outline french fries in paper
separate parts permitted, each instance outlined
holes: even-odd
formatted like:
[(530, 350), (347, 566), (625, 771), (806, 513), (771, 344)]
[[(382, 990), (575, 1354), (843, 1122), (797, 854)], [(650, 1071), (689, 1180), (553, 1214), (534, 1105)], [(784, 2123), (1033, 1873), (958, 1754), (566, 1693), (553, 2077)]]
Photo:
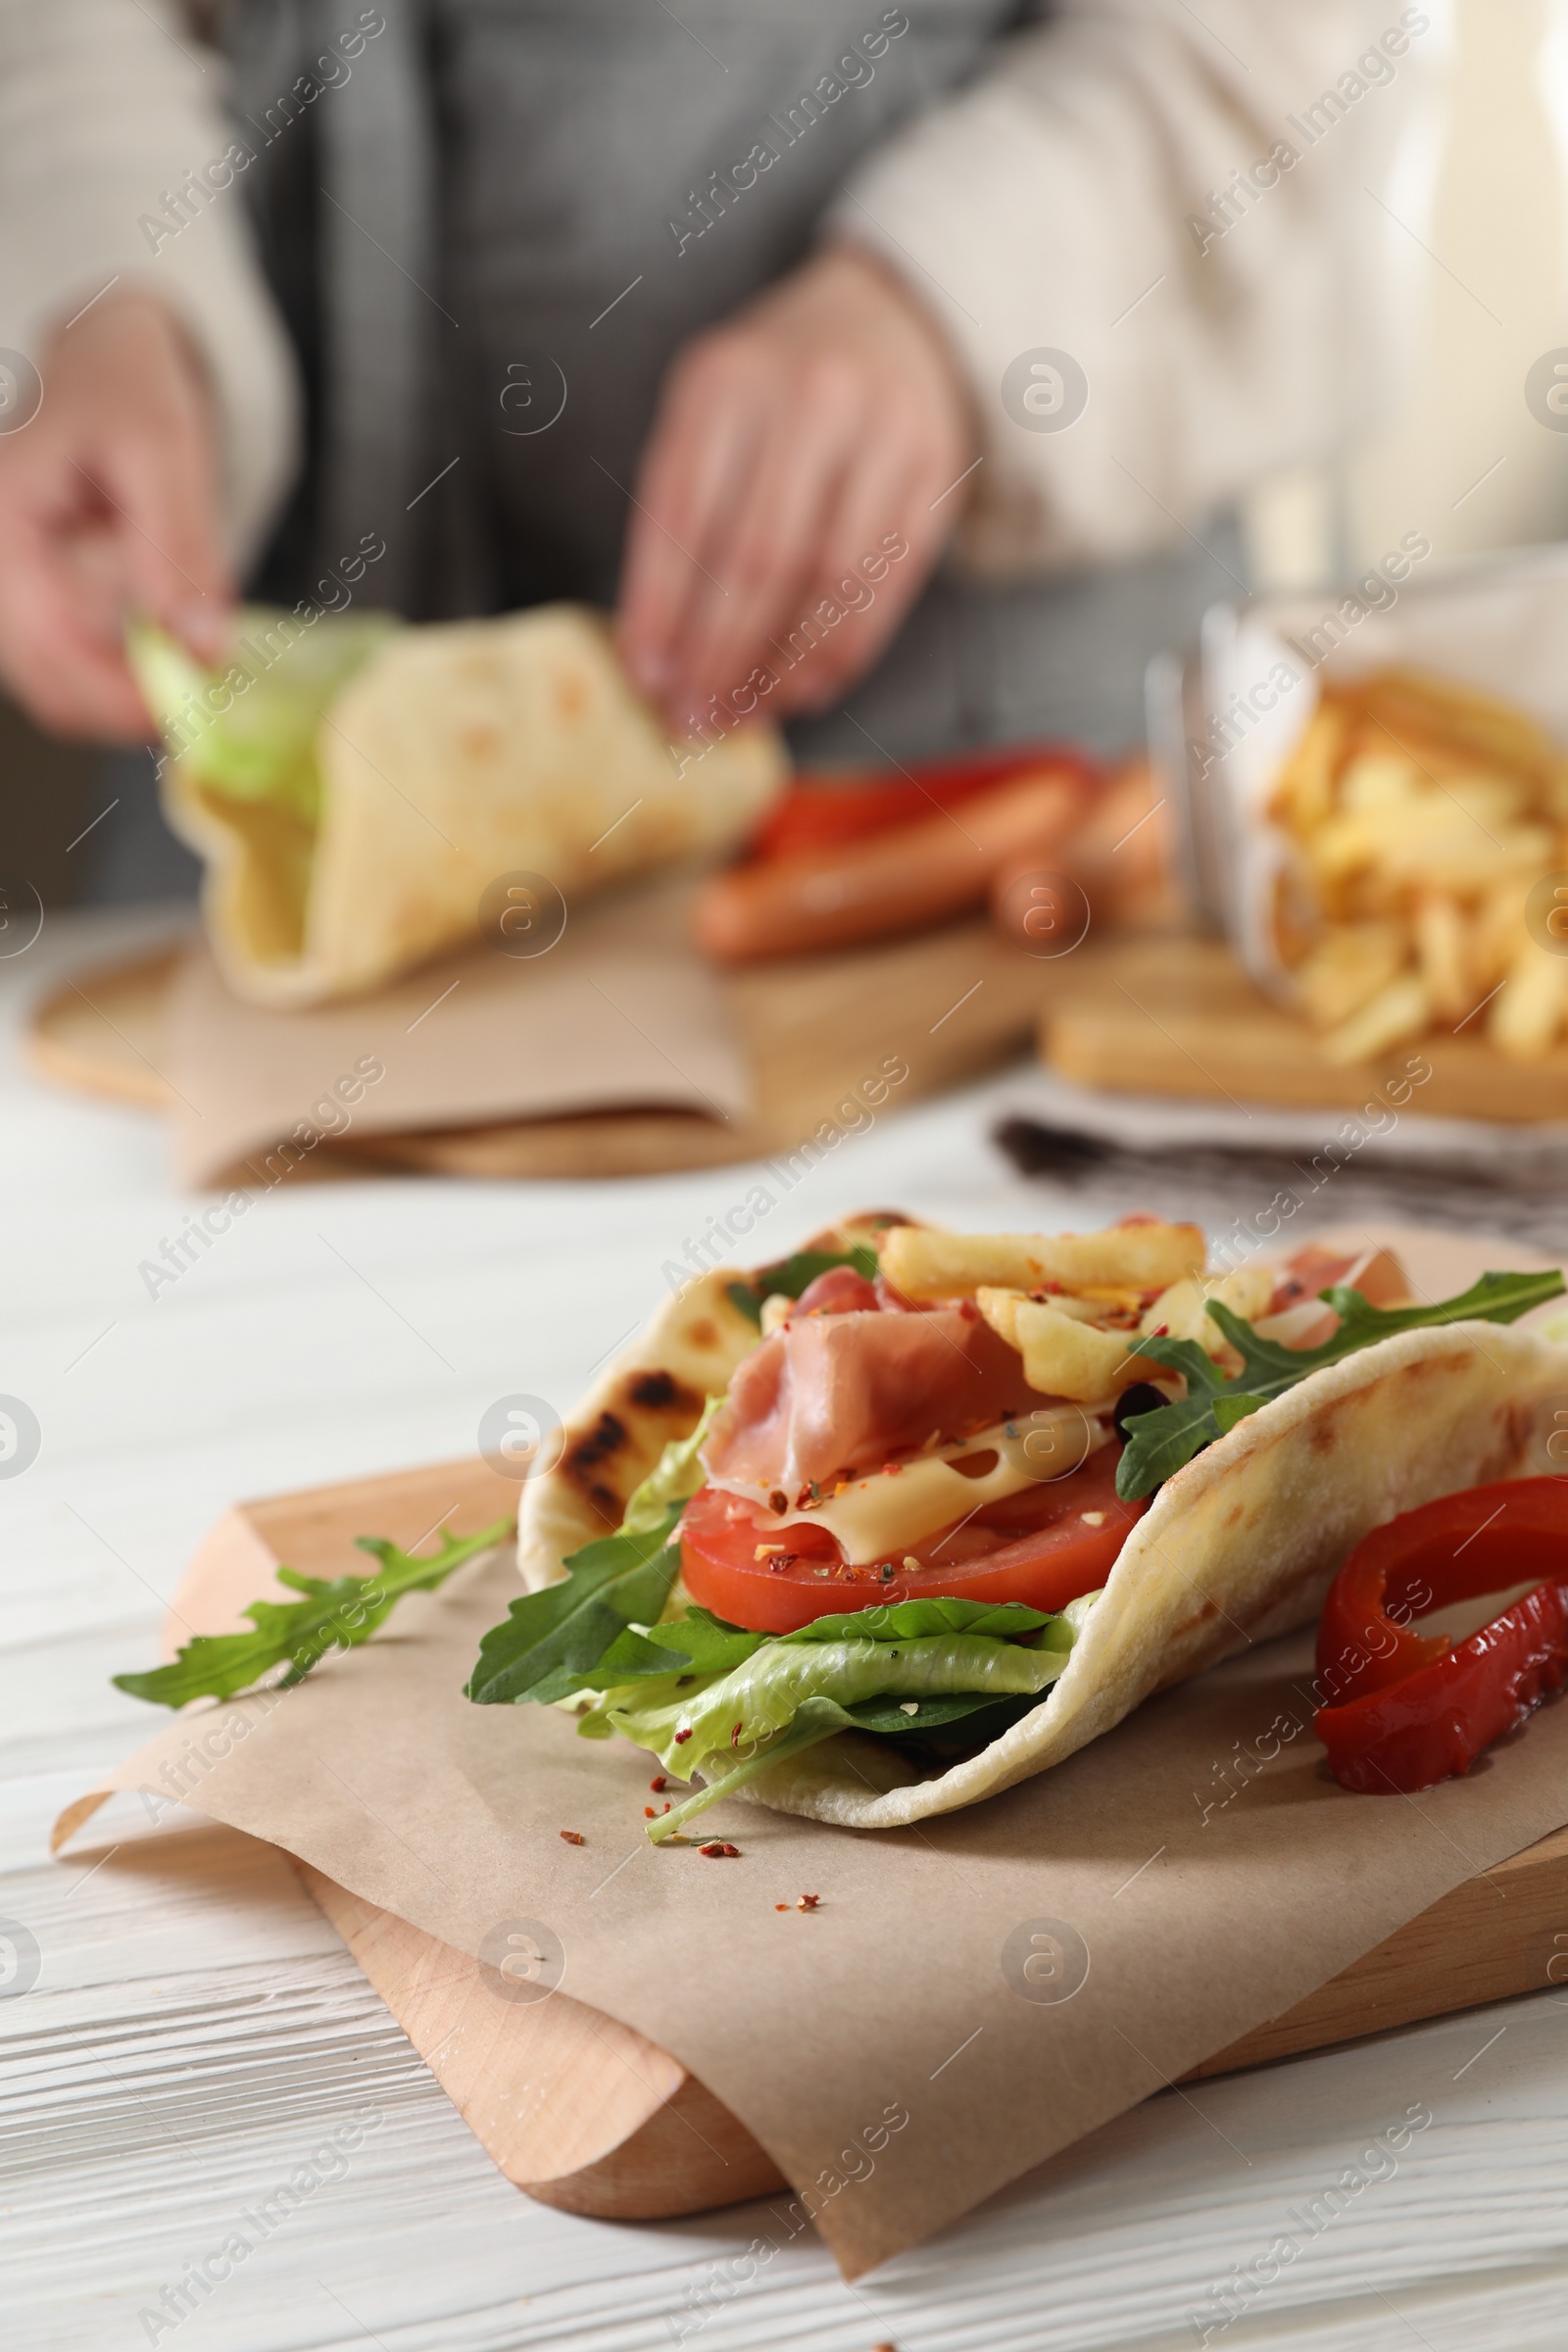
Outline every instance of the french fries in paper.
[(1489, 698), (1410, 670), (1386, 669), (1325, 694), (1273, 789), (1270, 813), (1296, 852), (1276, 919), (1278, 949), (1328, 1059), (1345, 1064), (1366, 1061), (1436, 1027), (1458, 1029), (1487, 1004), (1484, 1032), (1501, 1053), (1520, 1060), (1538, 1058), (1568, 1034), (1568, 963), (1533, 941), (1525, 918), (1530, 890), (1542, 877), (1568, 864), (1568, 758), (1533, 719)]

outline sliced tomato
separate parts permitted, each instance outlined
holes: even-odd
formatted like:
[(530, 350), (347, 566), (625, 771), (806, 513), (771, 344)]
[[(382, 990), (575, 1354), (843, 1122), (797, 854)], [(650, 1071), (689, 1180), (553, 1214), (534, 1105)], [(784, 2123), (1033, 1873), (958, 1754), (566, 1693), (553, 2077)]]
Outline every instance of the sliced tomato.
[[(927, 1595), (1023, 1603), (1052, 1613), (1103, 1585), (1131, 1527), (1148, 1507), (1148, 1498), (1124, 1503), (1113, 1488), (1121, 1447), (1114, 1439), (1094, 1452), (1079, 1470), (995, 1503), (948, 1535), (938, 1532), (907, 1554), (920, 1564), (910, 1569), (903, 1557), (863, 1564), (846, 1564), (830, 1531), (808, 1516), (778, 1532), (765, 1529), (756, 1504), (718, 1488), (705, 1487), (688, 1505), (681, 1524), (683, 1579), (692, 1601), (733, 1624), (773, 1635), (792, 1632), (823, 1615), (853, 1611), (876, 1601)], [(759, 1545), (781, 1543), (788, 1550), (758, 1558)]]

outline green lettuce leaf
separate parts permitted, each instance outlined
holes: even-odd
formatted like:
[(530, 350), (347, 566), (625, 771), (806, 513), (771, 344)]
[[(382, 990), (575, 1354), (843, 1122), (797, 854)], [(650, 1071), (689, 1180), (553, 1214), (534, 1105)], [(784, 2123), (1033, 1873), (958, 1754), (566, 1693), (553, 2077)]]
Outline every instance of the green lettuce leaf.
[(687, 1438), (667, 1443), (656, 1467), (633, 1493), (626, 1506), (619, 1533), (623, 1535), (645, 1533), (661, 1524), (672, 1503), (690, 1499), (704, 1483), (705, 1473), (698, 1456), (712, 1420), (725, 1401), (723, 1394), (709, 1396), (698, 1425)]
[[(889, 1689), (848, 1703), (815, 1688), (801, 1697), (787, 1726), (744, 1755), (734, 1752), (697, 1790), (648, 1828), (655, 1842), (680, 1832), (682, 1825), (760, 1772), (840, 1731), (853, 1730), (902, 1740), (916, 1738), (937, 1755), (956, 1755), (998, 1737), (1030, 1710), (1058, 1675), (1100, 1594), (1086, 1593), (1050, 1619), (1022, 1604), (983, 1604), (948, 1598), (874, 1605), (863, 1611), (815, 1623), (766, 1646), (782, 1650), (790, 1645), (855, 1644), (857, 1628), (864, 1638), (935, 1649), (944, 1631), (960, 1631), (979, 1642), (1039, 1641), (1032, 1654), (1054, 1668), (1040, 1685), (1031, 1674), (1021, 1678), (1032, 1687), (998, 1697), (996, 1689), (900, 1694)], [(641, 1740), (627, 1708), (617, 1723), (595, 1723), (594, 1732), (618, 1728)], [(697, 1765), (685, 1759), (696, 1736), (676, 1748), (676, 1771), (689, 1774)], [(715, 1712), (723, 1725), (728, 1692), (715, 1697)], [(877, 1634), (866, 1634), (865, 1620), (884, 1621)], [(659, 1632), (675, 1635), (688, 1620), (679, 1620)], [(898, 1612), (899, 1628), (885, 1623)]]
[(756, 1775), (812, 1746), (838, 1732), (859, 1728), (854, 1715), (831, 1698), (810, 1695), (802, 1702), (788, 1728), (757, 1751), (733, 1763), (656, 1821), (647, 1824), (647, 1835), (656, 1844), (680, 1836), (688, 1822), (724, 1797), (733, 1794)]
[(1218, 1300), (1208, 1299), (1205, 1310), (1243, 1359), (1240, 1371), (1229, 1378), (1195, 1342), (1141, 1337), (1138, 1353), (1184, 1374), (1188, 1393), (1182, 1400), (1127, 1419), (1116, 1484), (1119, 1496), (1131, 1500), (1152, 1492), (1209, 1444), (1315, 1371), (1404, 1331), (1477, 1320), (1507, 1324), (1568, 1289), (1559, 1271), (1525, 1274), (1489, 1272), (1466, 1292), (1445, 1301), (1399, 1308), (1374, 1308), (1359, 1292), (1337, 1285), (1319, 1294), (1342, 1318), (1338, 1329), (1324, 1345), (1314, 1349), (1292, 1349), (1262, 1337)]
[[(969, 1693), (903, 1702), (886, 1695), (845, 1707), (823, 1694), (804, 1698), (786, 1730), (718, 1772), (648, 1827), (648, 1836), (656, 1844), (680, 1834), (688, 1822), (763, 1771), (845, 1730), (902, 1739), (918, 1736), (930, 1750), (956, 1756), (999, 1736), (1037, 1704), (1038, 1692), (1004, 1698)], [(968, 1737), (952, 1737), (960, 1722), (966, 1726)]]
[[(383, 613), (325, 614), (302, 628), (292, 615), (266, 608), (246, 607), (237, 617), (231, 665), (206, 673), (180, 643), (148, 619), (135, 620), (126, 629), (126, 655), (132, 672), (169, 748), (201, 785), (232, 801), (270, 804), (313, 827), (318, 821), (321, 790), (316, 744), (323, 713), (342, 685), (400, 624)], [(206, 698), (210, 689), (236, 669), (250, 682), (229, 688), (228, 709), (217, 711)]]
[(360, 1537), (356, 1544), (381, 1563), (373, 1575), (318, 1580), (284, 1566), (276, 1570), (277, 1581), (307, 1596), (293, 1603), (257, 1600), (246, 1609), (255, 1631), (216, 1637), (198, 1636), (181, 1648), (173, 1662), (150, 1671), (113, 1676), (115, 1686), (137, 1697), (176, 1709), (203, 1695), (221, 1699), (253, 1688), (279, 1663), (288, 1667), (275, 1687), (286, 1690), (299, 1683), (327, 1652), (364, 1643), (406, 1592), (434, 1590), (463, 1563), (497, 1544), (511, 1532), (511, 1521), (501, 1520), (472, 1537), (445, 1537), (439, 1550), (430, 1557), (416, 1557), (382, 1539)]
[(803, 1643), (790, 1639), (762, 1642), (750, 1657), (716, 1677), (670, 1675), (605, 1690), (599, 1703), (579, 1721), (586, 1738), (624, 1733), (686, 1779), (712, 1755), (728, 1759), (742, 1743), (767, 1742), (789, 1728), (807, 1699), (826, 1697), (847, 1710), (865, 1700), (914, 1701), (956, 1694), (985, 1699), (1041, 1692), (1063, 1672), (1068, 1653), (977, 1635), (946, 1634), (897, 1642), (845, 1639)]

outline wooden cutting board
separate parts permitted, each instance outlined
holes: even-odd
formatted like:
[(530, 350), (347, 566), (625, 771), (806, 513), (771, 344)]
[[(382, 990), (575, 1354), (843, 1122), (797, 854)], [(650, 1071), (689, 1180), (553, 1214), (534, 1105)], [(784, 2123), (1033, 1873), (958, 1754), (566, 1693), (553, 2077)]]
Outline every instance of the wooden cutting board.
[[(895, 1055), (909, 1072), (886, 1097), (890, 1108), (941, 1092), (1028, 1048), (1058, 967), (1013, 947), (984, 918), (886, 945), (737, 971), (721, 978), (753, 1073), (758, 1114), (726, 1124), (695, 1113), (650, 1109), (352, 1138), (322, 1146), (311, 1156), (313, 1173), (364, 1173), (368, 1165), (492, 1178), (613, 1176), (715, 1165), (796, 1152), (827, 1120), (844, 1132), (834, 1111)], [(184, 949), (182, 943), (76, 974), (42, 999), (32, 1012), (26, 1040), (29, 1060), (41, 1075), (107, 1099), (162, 1109), (171, 1100), (163, 1034), (165, 997)]]
[[(651, 1109), (344, 1139), (313, 1153), (310, 1173), (344, 1176), (379, 1167), (495, 1178), (626, 1175), (712, 1165), (796, 1151), (889, 1054), (905, 1059), (910, 1075), (889, 1098), (890, 1108), (942, 1091), (992, 1068), (1038, 1038), (1042, 1058), (1063, 1075), (1095, 1089), (1152, 1096), (1353, 1110), (1383, 1097), (1425, 1113), (1514, 1123), (1568, 1120), (1568, 1046), (1526, 1065), (1503, 1058), (1481, 1033), (1428, 1037), (1351, 1069), (1327, 1063), (1310, 1029), (1261, 995), (1221, 942), (1173, 932), (1102, 935), (1055, 961), (1036, 960), (978, 918), (910, 940), (727, 974), (724, 985), (754, 1071), (759, 1115), (728, 1125), (691, 1113)], [(75, 975), (40, 1001), (31, 1017), (26, 1051), (40, 1074), (101, 1097), (160, 1109), (169, 1102), (162, 1035), (164, 998), (181, 949), (169, 949)], [(1411, 1089), (1404, 1074), (1413, 1055), (1431, 1073)]]
[(1343, 1068), (1327, 1061), (1310, 1027), (1264, 997), (1223, 944), (1211, 939), (1171, 934), (1092, 940), (1058, 966), (1041, 1016), (1041, 1056), (1061, 1075), (1091, 1087), (1144, 1095), (1351, 1110), (1365, 1106), (1416, 1058), (1431, 1074), (1392, 1102), (1423, 1113), (1514, 1123), (1568, 1119), (1568, 1046), (1557, 1046), (1541, 1059), (1522, 1064), (1499, 1054), (1477, 1026), (1459, 1035), (1433, 1034), (1392, 1049), (1372, 1062)]
[[(674, 2058), (631, 2029), (558, 1990), (540, 2003), (500, 2003), (482, 1983), (477, 1962), (298, 1864), (306, 1885), (465, 2119), (508, 2179), (540, 2199), (568, 2210), (623, 2220), (695, 2213), (785, 2187), (771, 2160), (733, 2115)], [(1189, 2078), (1216, 2075), (1545, 1986), (1568, 1975), (1568, 1828), (1480, 1877), (1472, 1878), (1303, 2001), (1206, 2061)], [(276, 1592), (272, 1570), (282, 1561), (314, 1575), (343, 1574), (354, 1536), (372, 1530), (412, 1546), (442, 1525), (471, 1533), (515, 1508), (516, 1487), (474, 1458), (237, 1505), (205, 1538), (172, 1605), (169, 1653), (190, 1633), (235, 1631), (248, 1601)]]

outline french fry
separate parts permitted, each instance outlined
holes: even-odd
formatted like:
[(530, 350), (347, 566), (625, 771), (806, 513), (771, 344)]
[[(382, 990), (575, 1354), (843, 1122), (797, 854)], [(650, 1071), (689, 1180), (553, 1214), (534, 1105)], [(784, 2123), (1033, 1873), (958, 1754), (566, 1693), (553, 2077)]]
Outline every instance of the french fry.
[(1519, 951), (1488, 1016), (1488, 1033), (1500, 1052), (1516, 1061), (1540, 1059), (1553, 1045), (1562, 1025), (1565, 1007), (1565, 960), (1527, 941)]
[(1202, 1271), (1207, 1247), (1200, 1227), (1151, 1222), (1117, 1226), (1088, 1235), (961, 1235), (914, 1225), (889, 1229), (881, 1247), (881, 1269), (893, 1285), (910, 1299), (926, 1302), (974, 1295), (983, 1285), (1028, 1292), (1056, 1285), (1075, 1293), (1087, 1285), (1115, 1285), (1147, 1290), (1163, 1287), (1187, 1273)]
[(1398, 973), (1406, 961), (1407, 944), (1401, 930), (1388, 923), (1367, 923), (1337, 928), (1329, 932), (1297, 969), (1296, 978), (1304, 1006), (1316, 1025), (1330, 1028), (1344, 1022)]
[(1522, 878), (1496, 885), (1487, 894), (1477, 915), (1472, 936), (1475, 974), (1481, 998), (1486, 996), (1504, 978), (1529, 938), (1525, 915), (1529, 885)]
[(1163, 1332), (1173, 1339), (1195, 1341), (1212, 1357), (1218, 1357), (1228, 1347), (1217, 1323), (1205, 1312), (1208, 1299), (1215, 1299), (1250, 1323), (1266, 1313), (1275, 1289), (1273, 1269), (1249, 1263), (1223, 1278), (1188, 1277), (1167, 1289), (1145, 1312), (1139, 1330), (1146, 1336)]
[(1137, 1342), (1125, 1334), (1102, 1331), (1064, 1312), (1054, 1303), (1022, 1298), (1013, 1302), (1008, 1317), (1010, 1332), (1003, 1334), (1022, 1352), (1024, 1377), (1033, 1391), (1086, 1404), (1110, 1399), (1137, 1381), (1170, 1376), (1163, 1367), (1133, 1352)]
[(1277, 947), (1328, 1059), (1340, 1065), (1368, 1059), (1438, 1022), (1459, 1027), (1496, 993), (1486, 1031), (1494, 1046), (1520, 1059), (1537, 1058), (1568, 1026), (1568, 962), (1555, 980), (1532, 943), (1524, 914), (1530, 891), (1543, 876), (1568, 863), (1568, 755), (1527, 714), (1471, 689), (1410, 669), (1392, 667), (1325, 691), (1316, 721), (1282, 771), (1270, 806), (1295, 845), (1288, 885), (1276, 884), (1272, 919)]
[(1350, 813), (1361, 813), (1402, 807), (1421, 794), (1426, 785), (1419, 766), (1401, 752), (1364, 751), (1350, 757), (1340, 779), (1339, 796), (1342, 807)]
[(1486, 695), (1418, 670), (1393, 667), (1359, 680), (1355, 698), (1363, 711), (1397, 741), (1403, 734), (1425, 734), (1518, 771), (1544, 771), (1557, 755), (1555, 744), (1540, 725), (1519, 710)]
[(990, 1327), (1011, 1346), (1021, 1346), (1016, 1337), (1016, 1316), (1018, 1307), (1026, 1300), (1028, 1294), (1020, 1290), (981, 1285), (975, 1292), (975, 1300), (981, 1314)]
[(1473, 980), (1474, 957), (1467, 919), (1453, 897), (1441, 892), (1427, 892), (1418, 900), (1414, 920), (1415, 946), (1420, 974), (1437, 1019), (1454, 1023), (1474, 1008), (1482, 993)]
[(1536, 797), (1516, 779), (1494, 773), (1469, 770), (1448, 777), (1437, 788), (1442, 800), (1460, 810), (1482, 829), (1499, 831), (1532, 812)]
[(1299, 834), (1310, 832), (1331, 813), (1334, 804), (1334, 780), (1344, 749), (1348, 714), (1340, 703), (1325, 695), (1282, 771), (1275, 788), (1274, 808), (1279, 820)]
[(1432, 1004), (1423, 981), (1413, 973), (1396, 977), (1351, 1018), (1319, 1040), (1324, 1058), (1339, 1066), (1372, 1059), (1391, 1046), (1424, 1033), (1431, 1023)]

